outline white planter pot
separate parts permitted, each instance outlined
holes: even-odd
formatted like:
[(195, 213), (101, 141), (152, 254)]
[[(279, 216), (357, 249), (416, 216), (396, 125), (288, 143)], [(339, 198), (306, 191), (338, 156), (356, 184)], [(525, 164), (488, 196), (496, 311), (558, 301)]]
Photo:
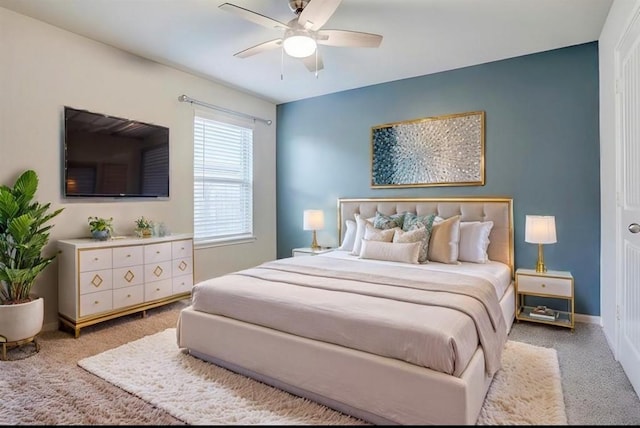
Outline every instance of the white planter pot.
[(30, 302), (12, 305), (0, 305), (0, 335), (4, 337), (8, 343), (21, 341), (35, 337), (41, 330), (43, 325), (44, 311), (44, 300), (40, 297)]

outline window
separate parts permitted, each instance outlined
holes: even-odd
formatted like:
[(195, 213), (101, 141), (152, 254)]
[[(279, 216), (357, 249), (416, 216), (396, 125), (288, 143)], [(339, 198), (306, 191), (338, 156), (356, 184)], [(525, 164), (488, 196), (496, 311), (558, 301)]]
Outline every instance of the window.
[(194, 120), (194, 242), (209, 243), (238, 240), (253, 238), (253, 124), (249, 122), (200, 112), (196, 112)]

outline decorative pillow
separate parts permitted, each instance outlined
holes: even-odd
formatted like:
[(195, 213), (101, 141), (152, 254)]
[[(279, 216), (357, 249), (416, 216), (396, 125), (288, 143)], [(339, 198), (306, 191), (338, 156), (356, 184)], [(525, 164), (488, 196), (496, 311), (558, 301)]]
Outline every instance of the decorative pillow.
[(436, 216), (435, 214), (430, 214), (423, 216), (419, 216), (415, 213), (407, 212), (404, 217), (402, 228), (404, 231), (408, 231), (418, 227), (422, 226), (426, 227), (429, 233), (431, 232), (433, 223)]
[(433, 225), (428, 251), (428, 260), (450, 264), (458, 264), (458, 251), (460, 232), (460, 215), (456, 215)]
[(414, 229), (406, 232), (398, 228), (395, 231), (392, 242), (395, 243), (404, 243), (421, 242), (418, 260), (419, 263), (427, 263), (427, 259), (429, 242), (429, 234), (426, 227), (414, 225)]
[(388, 216), (383, 214), (377, 211), (373, 221), (374, 226), (379, 229), (390, 229), (396, 227), (403, 227), (404, 218), (405, 214), (395, 214)]
[(363, 259), (370, 259), (390, 261), (406, 263), (417, 264), (420, 248), (420, 242), (408, 243), (397, 243), (362, 240), (362, 250), (360, 256)]
[(372, 220), (373, 222), (373, 217), (368, 219), (362, 218), (359, 213), (354, 214), (356, 225), (356, 235), (355, 235), (353, 248), (351, 254), (358, 256), (360, 253), (361, 246), (361, 242), (363, 238), (365, 233), (366, 225), (369, 224), (373, 225)]
[(363, 239), (366, 240), (388, 242), (392, 242), (394, 235), (395, 231), (401, 228), (396, 227), (389, 229), (380, 229), (375, 227), (369, 223), (365, 225), (365, 233)]
[(488, 260), (487, 249), (490, 242), (489, 235), (493, 226), (493, 221), (482, 222), (476, 221), (474, 222), (460, 222), (460, 229), (459, 249), (458, 260), (475, 263), (486, 263)]
[(355, 220), (346, 220), (346, 230), (343, 236), (343, 241), (338, 250), (347, 251), (352, 251), (354, 246), (356, 231), (357, 226)]

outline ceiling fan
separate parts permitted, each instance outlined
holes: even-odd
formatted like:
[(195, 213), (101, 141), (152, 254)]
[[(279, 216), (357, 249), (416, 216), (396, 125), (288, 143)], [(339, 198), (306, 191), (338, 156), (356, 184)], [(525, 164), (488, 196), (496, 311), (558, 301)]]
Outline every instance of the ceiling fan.
[(322, 27), (334, 13), (342, 0), (288, 0), (289, 7), (297, 16), (286, 24), (255, 12), (230, 3), (224, 3), (219, 6), (220, 9), (233, 13), (249, 21), (269, 28), (283, 30), (283, 37), (259, 44), (236, 53), (235, 57), (244, 58), (274, 49), (282, 47), (283, 51), (294, 58), (300, 58), (309, 71), (317, 72), (323, 68), (323, 62), (316, 45), (322, 45), (338, 47), (378, 47), (383, 39), (382, 35), (345, 30), (322, 29)]

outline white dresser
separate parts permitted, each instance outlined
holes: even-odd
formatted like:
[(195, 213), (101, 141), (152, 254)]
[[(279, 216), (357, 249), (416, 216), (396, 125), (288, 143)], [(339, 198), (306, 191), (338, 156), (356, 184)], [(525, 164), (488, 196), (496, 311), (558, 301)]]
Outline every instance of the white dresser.
[(189, 297), (193, 283), (193, 240), (191, 234), (174, 234), (166, 237), (148, 238), (128, 237), (124, 239), (101, 241), (90, 239), (74, 239), (58, 241), (58, 303), (59, 319), (62, 324), (74, 329), (77, 338), (81, 328), (121, 316), (139, 312)]

